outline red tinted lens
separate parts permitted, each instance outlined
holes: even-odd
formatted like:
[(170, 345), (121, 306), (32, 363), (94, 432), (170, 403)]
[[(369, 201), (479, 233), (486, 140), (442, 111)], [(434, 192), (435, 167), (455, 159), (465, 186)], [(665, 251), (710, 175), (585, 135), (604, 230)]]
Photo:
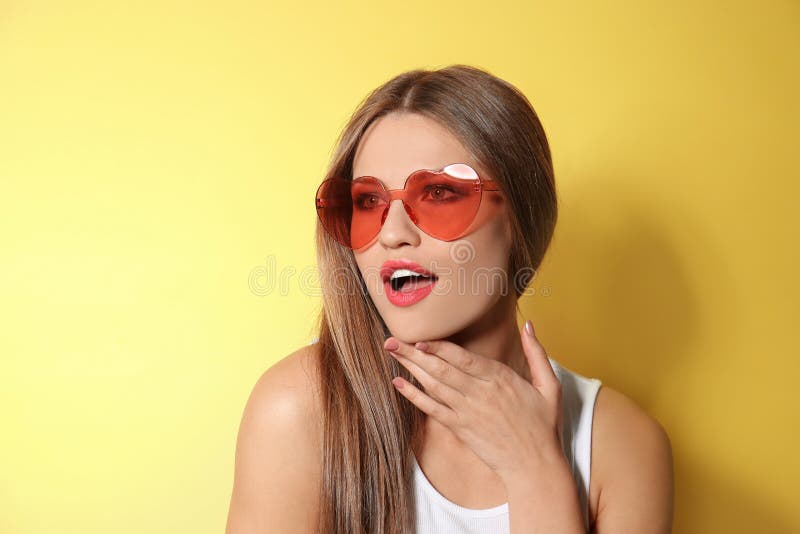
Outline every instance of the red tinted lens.
[(379, 232), (383, 222), (385, 213), (389, 205), (390, 197), (380, 181), (372, 177), (361, 177), (351, 181), (352, 216), (350, 225), (351, 231), (351, 248), (358, 249), (369, 243)]
[(345, 246), (356, 249), (362, 247), (374, 238), (380, 230), (382, 222), (382, 215), (388, 205), (388, 196), (380, 181), (371, 177), (362, 177), (353, 181), (336, 178), (325, 180), (320, 186), (316, 195), (317, 213), (324, 227), (334, 239)]
[(349, 222), (351, 217), (352, 209), (350, 198), (350, 181), (336, 178), (332, 178), (323, 181), (316, 192), (316, 207), (318, 216), (324, 228), (334, 239), (345, 246), (349, 246), (350, 236)]
[(479, 180), (470, 167), (461, 165), (473, 173), (466, 172), (456, 169), (452, 173), (446, 172), (418, 171), (409, 178), (406, 190), (406, 202), (417, 219), (417, 226), (431, 236), (447, 241), (459, 238), (474, 219), (480, 205), (481, 197)]

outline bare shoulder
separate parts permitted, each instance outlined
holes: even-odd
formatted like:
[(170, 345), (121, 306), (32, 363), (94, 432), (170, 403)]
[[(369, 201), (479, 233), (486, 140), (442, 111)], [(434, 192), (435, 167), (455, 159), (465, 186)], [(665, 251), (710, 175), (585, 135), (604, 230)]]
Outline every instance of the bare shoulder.
[(244, 409), (237, 438), (233, 487), (227, 523), (226, 534), (280, 532), (304, 534), (316, 532), (318, 517), (317, 501), (321, 470), (319, 452), (321, 448), (321, 426), (318, 396), (318, 369), (316, 364), (319, 350), (316, 344), (297, 350), (275, 363), (261, 375), (253, 387)]
[(316, 411), (320, 408), (320, 402), (318, 394), (319, 386), (319, 344), (314, 344), (299, 348), (274, 364), (263, 373), (254, 386), (251, 399), (257, 402), (266, 398), (272, 403), (270, 407), (275, 409), (279, 408), (291, 410), (303, 410), (306, 415), (316, 415)]
[(594, 532), (601, 533), (616, 532), (671, 533), (673, 511), (674, 485), (672, 448), (668, 434), (660, 423), (629, 397), (610, 387), (604, 385), (600, 388), (596, 401), (592, 429), (591, 482), (590, 495), (595, 523)]
[(319, 345), (315, 344), (302, 347), (276, 362), (259, 377), (248, 400), (248, 405), (245, 409), (245, 415), (251, 414), (257, 417), (278, 417), (280, 421), (299, 425), (295, 430), (303, 430), (306, 436), (317, 436), (317, 430), (321, 430), (321, 401), (319, 395)]

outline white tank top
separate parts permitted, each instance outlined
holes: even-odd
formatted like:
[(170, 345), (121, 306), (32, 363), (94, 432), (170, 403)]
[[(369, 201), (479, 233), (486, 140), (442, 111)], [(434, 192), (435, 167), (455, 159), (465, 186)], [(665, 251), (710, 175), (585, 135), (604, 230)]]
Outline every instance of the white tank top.
[[(552, 367), (562, 386), (562, 433), (565, 456), (570, 466), (577, 489), (585, 528), (589, 531), (589, 512), (588, 491), (590, 482), (591, 436), (595, 400), (602, 383), (599, 379), (585, 377), (560, 365), (555, 359), (549, 358)], [(414, 468), (414, 498), (416, 510), (416, 534), (510, 534), (508, 502), (489, 509), (469, 509), (452, 502), (439, 493), (427, 478), (412, 453)]]

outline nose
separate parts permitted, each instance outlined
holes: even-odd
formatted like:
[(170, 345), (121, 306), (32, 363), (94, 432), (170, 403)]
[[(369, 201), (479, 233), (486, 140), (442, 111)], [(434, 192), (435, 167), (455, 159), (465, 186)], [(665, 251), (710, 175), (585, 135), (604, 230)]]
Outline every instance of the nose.
[(414, 213), (407, 209), (401, 199), (395, 199), (390, 202), (384, 221), (379, 234), (379, 239), (382, 245), (388, 248), (396, 248), (405, 244), (416, 246), (420, 244), (421, 238), (420, 231), (415, 224), (412, 218)]

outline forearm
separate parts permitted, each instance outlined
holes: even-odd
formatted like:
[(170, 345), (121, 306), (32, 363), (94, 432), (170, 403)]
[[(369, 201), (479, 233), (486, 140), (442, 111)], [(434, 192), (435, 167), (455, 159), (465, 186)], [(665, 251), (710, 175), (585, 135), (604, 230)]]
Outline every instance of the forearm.
[(517, 473), (505, 482), (509, 505), (510, 534), (586, 534), (577, 489), (566, 459), (562, 457), (556, 460), (541, 463), (537, 466)]

